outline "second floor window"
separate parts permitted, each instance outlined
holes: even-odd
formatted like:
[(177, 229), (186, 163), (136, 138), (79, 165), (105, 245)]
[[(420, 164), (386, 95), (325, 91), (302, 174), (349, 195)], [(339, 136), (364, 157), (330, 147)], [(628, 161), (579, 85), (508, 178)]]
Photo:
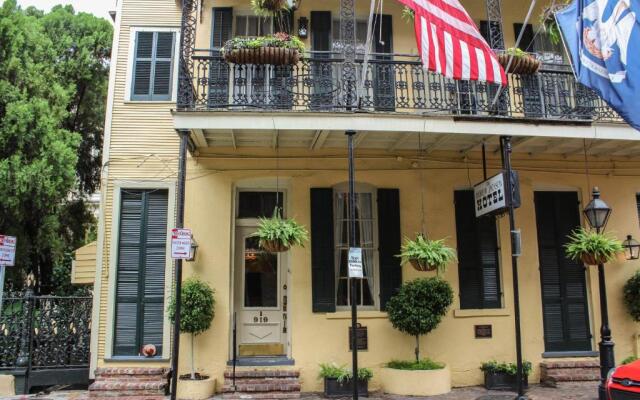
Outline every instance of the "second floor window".
[(273, 33), (273, 19), (270, 17), (262, 17), (250, 15), (238, 15), (235, 19), (235, 37), (253, 37), (269, 35)]
[(172, 99), (175, 43), (176, 33), (167, 31), (160, 32), (140, 31), (135, 33), (135, 47), (132, 83), (131, 100), (140, 101), (168, 101)]

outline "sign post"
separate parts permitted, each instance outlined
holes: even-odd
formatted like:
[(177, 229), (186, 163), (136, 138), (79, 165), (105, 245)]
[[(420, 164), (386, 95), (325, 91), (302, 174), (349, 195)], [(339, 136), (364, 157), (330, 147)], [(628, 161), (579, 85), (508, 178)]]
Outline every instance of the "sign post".
[(3, 235), (0, 235), (0, 316), (2, 311), (2, 304), (4, 288), (5, 274), (5, 270), (7, 266), (14, 266), (15, 262), (15, 253), (17, 240), (16, 237)]

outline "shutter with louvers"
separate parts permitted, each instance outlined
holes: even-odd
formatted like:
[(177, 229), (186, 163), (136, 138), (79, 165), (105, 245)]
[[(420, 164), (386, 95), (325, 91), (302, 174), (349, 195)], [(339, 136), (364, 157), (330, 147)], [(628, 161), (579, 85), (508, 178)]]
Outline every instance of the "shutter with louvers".
[(640, 223), (640, 194), (637, 194), (636, 197), (636, 203), (637, 207), (638, 217), (639, 225)]
[(330, 11), (312, 11), (310, 20), (312, 56), (310, 62), (311, 72), (313, 76), (313, 90), (310, 107), (320, 109), (332, 108), (334, 99), (333, 92), (334, 83), (333, 76), (333, 64), (324, 60), (331, 57), (330, 51), (332, 46), (331, 42), (332, 38), (332, 17)]
[(171, 99), (172, 85), (173, 56), (175, 48), (175, 32), (137, 32), (136, 37), (136, 45), (133, 76), (132, 92), (131, 96), (132, 100), (166, 101)]
[(546, 351), (591, 351), (591, 336), (589, 325), (585, 271), (583, 265), (567, 258), (563, 247), (568, 242), (567, 235), (580, 226), (580, 219), (578, 198), (576, 192), (535, 192), (535, 203), (539, 253), (545, 344)]
[(335, 278), (334, 235), (333, 200), (333, 188), (312, 188), (310, 192), (311, 202), (311, 245), (312, 267), (312, 306), (313, 312), (335, 312), (336, 306)]
[[(229, 104), (229, 91), (230, 65), (224, 61), (223, 57), (219, 51), (232, 36), (233, 14), (232, 8), (214, 8), (212, 12), (212, 31), (211, 44), (213, 49), (209, 76), (209, 103), (210, 107), (221, 107)], [(234, 68), (246, 68), (241, 65)]]
[(377, 192), (378, 222), (379, 260), (380, 288), (380, 306), (381, 310), (385, 310), (388, 301), (399, 289), (402, 283), (402, 271), (401, 260), (396, 256), (400, 254), (401, 240), (400, 209), (399, 189), (380, 189)]
[(476, 309), (501, 308), (501, 292), (499, 266), (499, 252), (495, 219), (491, 216), (479, 218), (475, 216), (474, 198), (473, 191), (464, 190), (454, 192), (454, 200), (455, 208), (459, 280), (461, 309)]
[(164, 297), (166, 254), (168, 192), (164, 190), (123, 190), (121, 200), (121, 208), (118, 259), (116, 285), (116, 311), (114, 331), (114, 356), (137, 356), (142, 346), (146, 344), (155, 344), (158, 354), (162, 354), (162, 344), (164, 313)]
[(395, 111), (395, 77), (396, 71), (393, 63), (383, 61), (388, 61), (393, 60), (393, 33), (392, 16), (376, 14), (374, 17), (374, 31), (379, 31), (379, 40), (374, 40), (374, 51), (379, 54), (386, 54), (376, 56), (376, 59), (383, 62), (372, 64), (375, 78), (374, 83), (374, 103), (377, 111)]

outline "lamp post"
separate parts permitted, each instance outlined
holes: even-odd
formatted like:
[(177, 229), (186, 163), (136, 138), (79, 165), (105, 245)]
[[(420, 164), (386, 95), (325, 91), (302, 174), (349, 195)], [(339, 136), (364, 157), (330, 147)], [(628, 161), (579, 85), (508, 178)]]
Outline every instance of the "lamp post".
[[(599, 344), (600, 360), (600, 367), (601, 379), (598, 391), (599, 395), (599, 400), (607, 400), (606, 387), (607, 376), (610, 370), (615, 367), (614, 346), (611, 330), (609, 324), (604, 264), (598, 264), (599, 288), (601, 315), (601, 340)], [(594, 187), (592, 194), (592, 199), (583, 212), (590, 226), (599, 233), (604, 229), (613, 210), (600, 198), (600, 193), (597, 187)]]
[(631, 236), (633, 235), (627, 235), (627, 239), (623, 242), (623, 246), (625, 251), (626, 260), (636, 260), (640, 259), (640, 243)]

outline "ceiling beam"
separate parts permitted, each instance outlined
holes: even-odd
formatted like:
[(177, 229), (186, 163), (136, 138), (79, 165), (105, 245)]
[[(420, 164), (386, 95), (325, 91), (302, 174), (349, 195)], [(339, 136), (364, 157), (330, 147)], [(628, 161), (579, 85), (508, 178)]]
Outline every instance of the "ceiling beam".
[(232, 139), (232, 145), (235, 151), (236, 149), (237, 151), (237, 143), (235, 131), (232, 128), (230, 131), (231, 141)]
[(329, 131), (319, 130), (317, 130), (315, 135), (310, 145), (309, 149), (312, 150), (317, 150), (322, 148), (329, 134)]
[[(533, 141), (540, 138), (539, 137), (532, 136), (528, 137), (521, 137), (513, 138), (512, 143), (512, 151), (515, 151), (516, 148), (520, 147), (525, 144), (529, 143), (529, 144)], [(493, 152), (494, 155), (499, 154), (501, 150), (501, 146), (497, 146), (499, 147)]]
[(199, 148), (204, 147), (208, 147), (208, 144), (204, 134), (204, 131), (201, 129), (193, 129), (192, 132), (193, 133), (192, 138), (195, 145)]
[[(609, 140), (600, 140), (596, 141), (591, 141), (591, 143), (587, 144), (586, 149), (588, 154), (596, 154), (598, 153), (592, 153), (592, 150), (605, 148), (611, 144)], [(563, 153), (563, 156), (567, 157), (566, 156), (578, 154), (584, 154), (584, 142), (581, 141), (579, 147), (570, 151)]]
[(354, 148), (357, 148), (364, 140), (368, 135), (368, 132), (364, 131), (359, 131), (361, 132), (358, 132), (354, 140)]
[(439, 146), (452, 139), (453, 135), (451, 134), (441, 134), (431, 143), (427, 144), (422, 150), (422, 155), (425, 156), (436, 150)]
[(472, 145), (462, 150), (460, 150), (460, 154), (465, 158), (468, 154), (470, 152), (478, 146), (484, 143), (487, 143), (489, 140), (494, 135), (486, 135), (484, 136), (483, 136)]
[(279, 130), (274, 130), (273, 134), (272, 135), (272, 149), (274, 149), (278, 148), (279, 143)]
[(399, 137), (388, 150), (389, 151), (394, 151), (398, 149), (411, 139), (412, 135), (411, 133), (405, 133), (401, 132)]
[(636, 143), (624, 147), (609, 154), (613, 156), (629, 153), (627, 152), (632, 151), (639, 149), (640, 149), (640, 143)]

